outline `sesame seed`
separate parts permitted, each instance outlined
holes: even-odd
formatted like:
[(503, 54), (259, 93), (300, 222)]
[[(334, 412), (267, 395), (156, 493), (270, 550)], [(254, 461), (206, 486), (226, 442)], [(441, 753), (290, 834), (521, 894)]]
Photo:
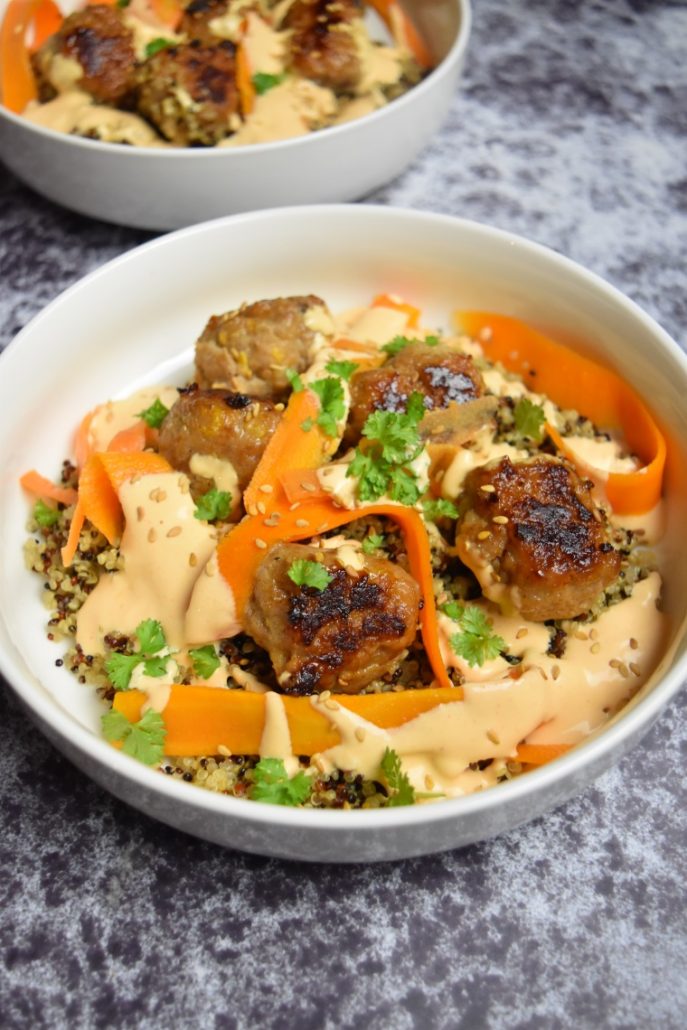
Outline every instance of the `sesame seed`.
[(609, 660), (609, 666), (619, 671), (622, 663), (616, 658)]
[(516, 639), (521, 639), (525, 637), (528, 633), (528, 628), (524, 627), (523, 627), (517, 631), (516, 635)]
[(266, 507), (263, 501), (258, 501), (256, 505), (257, 509), (257, 512), (262, 515), (266, 515)]
[(491, 327), (485, 326), (480, 330), (479, 335), (479, 339), (485, 342), (491, 341), (493, 335), (493, 331)]
[(600, 652), (601, 650), (601, 643), (597, 642), (591, 645), (590, 651), (592, 654), (596, 654)]
[(297, 510), (300, 506), (300, 502), (295, 502), (290, 505), (289, 510), (293, 511)]
[(277, 404), (276, 403), (274, 411), (275, 410), (281, 412), (285, 410), (285, 405), (281, 402)]
[(267, 545), (265, 541), (260, 538), (256, 538), (255, 542), (256, 546), (260, 549), (266, 549)]
[(309, 526), (309, 521), (302, 518), (298, 518), (295, 523), (296, 527), (300, 528), (304, 528)]
[(327, 700), (331, 697), (331, 691), (329, 690), (325, 690), (320, 693), (319, 698), (320, 702), (323, 702)]
[(213, 564), (207, 563), (204, 570), (206, 575), (209, 577), (213, 576), (215, 572), (215, 568)]
[(480, 490), (486, 493), (495, 493), (496, 489), (493, 485), (489, 484), (485, 484), (480, 487)]
[(263, 520), (263, 525), (267, 527), (271, 528), (275, 527), (278, 523), (279, 517), (278, 513), (273, 513), (267, 518)]
[(542, 678), (546, 681), (548, 681), (548, 677), (544, 669), (540, 666), (535, 666), (538, 670)]
[(424, 784), (427, 791), (431, 791), (434, 789), (435, 783), (433, 779), (430, 775), (425, 775), (424, 780)]
[(551, 673), (553, 680), (557, 680), (559, 677), (561, 672), (560, 668), (557, 664), (552, 666)]
[(152, 527), (149, 531), (147, 536), (148, 542), (153, 543), (157, 540), (157, 531)]
[(486, 733), (487, 738), (496, 745), (500, 745), (500, 739), (496, 733), (492, 730), (488, 730)]
[(589, 635), (581, 630), (577, 630), (574, 635), (577, 640), (585, 641), (589, 639)]
[(139, 522), (143, 520), (145, 515), (144, 507), (138, 506), (136, 510), (137, 518)]
[(498, 515), (493, 517), (492, 521), (497, 524), (501, 525), (505, 525), (509, 523), (508, 517), (502, 515)]
[(598, 631), (594, 628), (593, 627), (590, 631), (589, 635), (590, 639), (595, 640), (598, 638)]
[(256, 516), (258, 513), (257, 508), (253, 505), (247, 505), (247, 511), (250, 516)]
[(630, 638), (629, 644), (632, 649), (634, 650), (638, 649), (639, 645), (637, 640), (633, 637), (634, 638)]
[(338, 711), (340, 706), (336, 702), (332, 700), (328, 699), (324, 704), (327, 709), (331, 711)]
[(484, 531), (480, 531), (477, 535), (477, 539), (480, 540), (484, 540), (488, 539), (491, 535), (491, 532), (486, 530), (482, 530)]
[(618, 670), (623, 678), (629, 678), (629, 672), (628, 668), (625, 663), (621, 661), (618, 666)]
[(629, 662), (629, 667), (633, 674), (637, 677), (641, 677), (641, 670), (637, 663), (633, 662)]
[(191, 552), (189, 556), (188, 562), (190, 567), (197, 567), (198, 559), (195, 553)]
[(262, 492), (266, 494), (271, 494), (273, 491), (273, 487), (269, 484), (262, 484), (259, 488), (261, 492)]
[(357, 727), (354, 733), (355, 738), (361, 743), (365, 741), (366, 737), (366, 734), (363, 728)]
[(231, 757), (232, 753), (230, 749), (223, 744), (219, 744), (217, 748), (217, 753), (225, 757)]
[(317, 488), (314, 484), (303, 480), (300, 484), (301, 488), (308, 492), (315, 492)]
[(179, 536), (182, 532), (181, 526), (173, 526), (166, 534), (168, 538), (173, 538)]

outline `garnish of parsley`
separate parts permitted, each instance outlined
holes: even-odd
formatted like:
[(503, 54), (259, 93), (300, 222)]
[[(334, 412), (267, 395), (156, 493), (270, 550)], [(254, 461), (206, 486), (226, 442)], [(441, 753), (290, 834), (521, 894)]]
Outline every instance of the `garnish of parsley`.
[(325, 367), (326, 371), (347, 381), (349, 381), (354, 372), (358, 367), (358, 363), (353, 361), (341, 360), (330, 360)]
[(145, 421), (148, 426), (155, 429), (158, 429), (169, 412), (169, 410), (159, 398), (156, 398), (152, 405), (146, 409), (138, 413), (137, 417)]
[(435, 522), (437, 518), (444, 517), (455, 520), (458, 516), (458, 510), (452, 501), (442, 498), (432, 498), (423, 501), (423, 512), (426, 519)]
[(50, 528), (56, 524), (60, 517), (60, 513), (56, 508), (46, 504), (43, 500), (39, 499), (34, 506), (33, 513), (34, 520), (42, 528)]
[(310, 587), (321, 592), (326, 588), (333, 578), (325, 566), (318, 562), (305, 559), (297, 559), (289, 567), (287, 574), (292, 581), (298, 586)]
[(257, 72), (252, 77), (252, 82), (256, 92), (259, 95), (263, 95), (271, 89), (280, 84), (285, 78), (285, 74), (273, 74), (261, 72)]
[(408, 399), (406, 412), (375, 411), (368, 416), (362, 431), (365, 442), (358, 447), (347, 471), (347, 476), (356, 476), (358, 480), (358, 494), (361, 501), (374, 501), (387, 493), (394, 501), (413, 506), (418, 500), (421, 493), (412, 464), (424, 448), (418, 427), (425, 413), (424, 398), (417, 391)]
[(164, 49), (175, 46), (175, 41), (162, 37), (158, 37), (146, 43), (145, 50), (145, 58), (148, 59)]
[(199, 520), (208, 521), (222, 520), (227, 518), (231, 509), (232, 496), (229, 492), (218, 490), (213, 488), (202, 495), (197, 500), (194, 513), (194, 517)]
[(522, 397), (517, 403), (514, 410), (514, 420), (516, 431), (521, 437), (529, 439), (536, 443), (540, 442), (543, 436), (545, 420), (544, 407), (533, 402), (528, 397)]
[(213, 644), (209, 644), (204, 646), (192, 649), (188, 652), (191, 659), (194, 673), (203, 679), (210, 679), (214, 673), (220, 666), (220, 660)]
[(137, 638), (139, 650), (133, 654), (112, 653), (106, 664), (106, 672), (114, 688), (121, 691), (130, 689), (130, 681), (135, 668), (143, 663), (145, 674), (152, 677), (165, 676), (168, 658), (158, 653), (167, 649), (166, 638), (161, 624), (156, 620), (148, 619), (139, 624), (135, 632)]
[(400, 757), (394, 750), (387, 748), (383, 755), (380, 766), (382, 776), (389, 793), (386, 807), (396, 807), (413, 805), (416, 799), (415, 792), (406, 773), (403, 772)]
[(312, 778), (301, 770), (293, 777), (289, 777), (282, 759), (272, 758), (262, 758), (253, 769), (253, 786), (251, 790), (251, 799), (260, 802), (295, 807), (304, 803), (308, 800), (312, 792)]
[(309, 388), (318, 396), (320, 403), (320, 410), (315, 420), (328, 436), (335, 437), (338, 431), (338, 426), (345, 416), (346, 411), (344, 390), (339, 376), (332, 376), (310, 383)]
[(166, 735), (163, 719), (160, 713), (151, 709), (146, 712), (138, 722), (132, 723), (119, 711), (113, 709), (103, 715), (101, 720), (103, 735), (110, 742), (121, 742), (123, 752), (148, 765), (156, 765), (162, 760)]
[(362, 540), (362, 550), (367, 555), (372, 555), (383, 547), (385, 537), (381, 534), (371, 533)]
[(493, 623), (480, 607), (473, 605), (466, 605), (453, 601), (442, 606), (440, 610), (459, 625), (460, 631), (451, 636), (450, 645), (454, 652), (465, 659), (470, 666), (481, 666), (486, 662), (494, 659), (506, 650), (507, 645), (503, 638), (494, 632)]
[(415, 344), (433, 346), (437, 346), (440, 342), (440, 338), (435, 335), (429, 335), (423, 340), (406, 337), (400, 335), (395, 337), (390, 341), (382, 346), (381, 350), (386, 353), (389, 357), (393, 357), (408, 346)]

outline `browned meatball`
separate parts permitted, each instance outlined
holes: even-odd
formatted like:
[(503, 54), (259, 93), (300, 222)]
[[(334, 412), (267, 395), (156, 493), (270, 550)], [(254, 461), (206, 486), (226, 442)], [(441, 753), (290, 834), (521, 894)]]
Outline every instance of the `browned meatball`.
[(290, 65), (297, 73), (337, 92), (345, 92), (353, 90), (361, 78), (361, 64), (351, 24), (362, 17), (362, 5), (356, 0), (295, 0), (284, 19), (284, 27), (293, 30), (290, 42)]
[(139, 66), (137, 77), (137, 106), (139, 113), (152, 122), (166, 139), (179, 145), (214, 145), (232, 133), (240, 123), (240, 100), (236, 81), (235, 48), (233, 43), (225, 40), (213, 46), (205, 46), (196, 41), (162, 49)]
[(611, 545), (606, 517), (593, 500), (588, 482), (582, 481), (569, 463), (555, 458), (541, 456), (514, 464), (506, 457), (470, 472), (465, 483), (464, 503), (467, 508), (457, 527), (456, 546), (461, 559), (474, 571), (488, 594), (492, 593), (487, 584), (491, 571), (497, 578), (497, 585), (507, 587), (510, 602), (525, 618), (537, 621), (572, 618), (587, 612), (620, 572), (621, 556)]
[(258, 301), (210, 319), (196, 345), (196, 376), (201, 387), (222, 384), (257, 397), (282, 396), (290, 386), (285, 373), (286, 367), (302, 373), (311, 362), (311, 348), (318, 332), (329, 338), (333, 333), (333, 322), (325, 303), (315, 295)]
[[(275, 430), (281, 417), (270, 401), (253, 401), (244, 395), (218, 390), (200, 390), (193, 387), (182, 393), (162, 423), (159, 436), (159, 451), (173, 467), (190, 475), (192, 494), (197, 497), (216, 485), (211, 479), (191, 472), (190, 463), (194, 455), (210, 456), (228, 461), (233, 465), (241, 492), (245, 489), (268, 442)], [(239, 497), (234, 497), (233, 514), (239, 510)]]
[[(298, 544), (277, 544), (270, 550), (258, 569), (254, 587), (244, 615), (246, 632), (269, 651), (282, 691), (292, 694), (313, 694), (327, 689), (355, 694), (373, 680), (392, 670), (416, 635), (420, 598), (419, 586), (402, 568), (387, 560), (367, 557), (360, 572), (344, 568), (333, 553)], [(287, 574), (291, 566), (298, 559), (323, 561), (332, 578), (324, 590), (296, 585)]]
[(205, 44), (210, 45), (218, 43), (218, 37), (211, 31), (210, 22), (214, 19), (224, 16), (228, 11), (230, 4), (229, 0), (192, 0), (185, 7), (178, 29), (178, 32), (190, 41), (197, 40)]
[(358, 439), (368, 416), (375, 410), (404, 411), (412, 392), (422, 392), (427, 410), (446, 408), (452, 401), (461, 404), (472, 400), (481, 395), (483, 388), (482, 379), (470, 357), (443, 346), (429, 346), (420, 343), (409, 345), (379, 368), (360, 372), (354, 375), (351, 384), (351, 413), (346, 437), (351, 443)]
[(121, 12), (116, 8), (104, 5), (95, 5), (69, 15), (55, 34), (51, 36), (34, 56), (33, 63), (41, 98), (46, 100), (55, 95), (60, 61), (65, 59), (77, 63), (81, 68), (81, 75), (73, 84), (102, 103), (116, 105), (126, 100), (133, 90), (136, 59), (132, 32), (125, 25)]

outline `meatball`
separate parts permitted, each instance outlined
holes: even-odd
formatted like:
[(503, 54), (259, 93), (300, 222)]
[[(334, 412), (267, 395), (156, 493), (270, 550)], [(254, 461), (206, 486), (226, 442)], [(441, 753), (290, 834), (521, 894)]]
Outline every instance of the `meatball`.
[(347, 434), (348, 442), (355, 442), (359, 437), (367, 417), (375, 410), (404, 411), (409, 397), (415, 391), (423, 394), (427, 410), (446, 408), (452, 402), (463, 404), (480, 396), (483, 389), (482, 379), (471, 358), (447, 347), (410, 344), (379, 368), (358, 372), (351, 381), (351, 413)]
[(611, 544), (605, 515), (594, 502), (588, 481), (582, 481), (568, 462), (545, 456), (514, 463), (507, 457), (474, 470), (466, 477), (463, 504), (465, 511), (457, 526), (456, 548), (461, 559), (476, 574), (486, 595), (501, 604), (505, 595), (513, 607), (525, 618), (537, 621), (572, 618), (586, 613), (620, 573), (621, 556)]
[[(162, 423), (159, 435), (159, 452), (174, 468), (190, 475), (192, 494), (197, 497), (216, 485), (215, 481), (191, 469), (193, 455), (205, 456), (230, 462), (236, 474), (238, 490), (244, 491), (268, 442), (275, 430), (281, 417), (270, 401), (253, 401), (244, 395), (220, 390), (202, 390), (191, 388), (182, 393)], [(239, 511), (239, 495), (233, 497), (233, 512)]]
[(217, 44), (219, 37), (213, 33), (210, 27), (210, 21), (223, 16), (229, 11), (229, 0), (191, 0), (184, 9), (183, 15), (178, 28), (178, 32), (190, 41), (196, 40), (208, 45)]
[(196, 345), (196, 376), (200, 386), (210, 386), (220, 383), (258, 397), (285, 395), (289, 385), (285, 372), (286, 367), (302, 373), (312, 361), (311, 350), (318, 334), (331, 338), (334, 331), (332, 318), (324, 302), (314, 295), (258, 301), (210, 319)]
[(224, 40), (210, 47), (195, 41), (189, 43), (162, 49), (139, 66), (137, 77), (137, 110), (152, 123), (168, 141), (180, 145), (215, 145), (233, 132), (240, 123), (240, 100), (236, 80), (235, 47), (233, 43)]
[[(33, 66), (42, 100), (49, 100), (58, 92), (63, 91), (67, 82), (90, 94), (96, 101), (106, 104), (117, 105), (127, 100), (133, 89), (136, 59), (133, 34), (125, 24), (121, 13), (117, 8), (104, 5), (87, 7), (68, 16), (54, 35), (49, 38), (33, 57)], [(71, 75), (73, 62), (75, 78)], [(82, 73), (77, 75), (79, 65)]]
[[(327, 689), (355, 694), (373, 680), (392, 670), (416, 634), (420, 601), (420, 588), (409, 574), (391, 561), (366, 557), (360, 570), (343, 567), (334, 554), (300, 544), (276, 544), (267, 554), (258, 569), (253, 590), (244, 614), (245, 629), (260, 645), (268, 650), (282, 690), (291, 694), (313, 694)], [(287, 573), (297, 559), (321, 561), (333, 578), (323, 590), (296, 585)]]
[(298, 74), (338, 93), (352, 91), (360, 80), (362, 69), (352, 25), (362, 17), (362, 5), (356, 0), (296, 0), (288, 10), (283, 26), (292, 30), (290, 45), (290, 65)]

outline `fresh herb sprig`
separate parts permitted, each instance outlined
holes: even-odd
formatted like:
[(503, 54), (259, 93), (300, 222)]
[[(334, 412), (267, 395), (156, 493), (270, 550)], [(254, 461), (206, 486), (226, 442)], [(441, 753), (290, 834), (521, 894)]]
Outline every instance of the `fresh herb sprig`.
[(358, 494), (361, 501), (375, 501), (386, 493), (395, 501), (408, 505), (414, 505), (422, 495), (412, 463), (422, 451), (423, 444), (418, 427), (425, 412), (424, 399), (417, 391), (409, 398), (405, 412), (376, 411), (369, 415), (362, 430), (366, 443), (358, 447), (346, 475), (358, 477)]
[(151, 709), (146, 712), (138, 722), (132, 723), (119, 711), (113, 709), (102, 716), (101, 722), (104, 738), (110, 742), (121, 742), (122, 751), (147, 765), (158, 765), (163, 758), (166, 732), (161, 714)]
[(514, 422), (516, 430), (519, 436), (537, 443), (541, 441), (544, 432), (545, 416), (544, 408), (540, 405), (535, 403), (526, 397), (522, 397), (517, 403), (514, 410)]
[(156, 38), (148, 42), (145, 47), (145, 58), (148, 59), (164, 49), (176, 46), (175, 45), (175, 41), (162, 37), (156, 37)]
[(48, 529), (55, 525), (58, 521), (60, 517), (60, 513), (58, 509), (47, 504), (43, 500), (39, 499), (34, 506), (33, 515), (35, 522), (42, 528)]
[(334, 578), (322, 563), (306, 559), (297, 559), (290, 566), (287, 572), (288, 577), (298, 586), (309, 587), (322, 592)]
[(400, 335), (395, 337), (390, 341), (382, 346), (381, 350), (386, 353), (389, 357), (393, 357), (408, 346), (413, 344), (431, 346), (436, 346), (441, 342), (439, 336), (435, 335), (426, 336), (423, 340), (407, 337)]
[(362, 550), (367, 555), (371, 555), (375, 553), (383, 547), (385, 538), (384, 535), (373, 533), (371, 533), (362, 540)]
[(231, 493), (213, 488), (202, 495), (197, 500), (194, 513), (194, 517), (199, 520), (208, 521), (222, 520), (227, 518), (231, 509), (232, 498)]
[(139, 665), (143, 665), (145, 674), (152, 677), (162, 677), (166, 672), (168, 656), (159, 653), (167, 650), (167, 643), (163, 628), (157, 620), (149, 619), (141, 622), (136, 629), (135, 633), (138, 643), (139, 650), (133, 654), (113, 653), (106, 663), (106, 672), (114, 688), (119, 691), (130, 690), (130, 683), (133, 672)]
[(191, 659), (194, 673), (204, 680), (210, 679), (221, 663), (214, 645), (209, 644), (198, 648), (190, 649), (188, 653)]
[(332, 376), (310, 383), (309, 386), (318, 397), (320, 402), (320, 410), (315, 421), (323, 430), (326, 435), (333, 437), (337, 436), (339, 423), (343, 420), (346, 414), (345, 396), (343, 387), (340, 378), (336, 376)]
[(158, 397), (148, 408), (138, 413), (137, 417), (145, 421), (148, 426), (155, 429), (159, 428), (167, 415), (169, 414), (169, 410)]
[(450, 645), (454, 652), (474, 667), (481, 666), (486, 662), (497, 657), (506, 650), (507, 645), (503, 638), (494, 631), (493, 623), (481, 608), (475, 605), (465, 605), (455, 600), (442, 606), (440, 610), (459, 625), (460, 631), (451, 636)]
[(440, 498), (430, 498), (423, 501), (423, 512), (426, 519), (430, 521), (436, 521), (437, 518), (443, 517), (455, 520), (458, 516), (458, 511), (454, 503), (448, 499)]
[(301, 770), (293, 777), (289, 777), (282, 759), (272, 758), (261, 758), (253, 770), (253, 786), (251, 790), (251, 799), (259, 802), (276, 804), (284, 806), (296, 807), (305, 803), (310, 797), (313, 785), (311, 777)]
[(259, 95), (263, 95), (270, 90), (285, 80), (285, 74), (274, 74), (262, 72), (257, 72), (252, 77), (252, 82), (256, 92)]

